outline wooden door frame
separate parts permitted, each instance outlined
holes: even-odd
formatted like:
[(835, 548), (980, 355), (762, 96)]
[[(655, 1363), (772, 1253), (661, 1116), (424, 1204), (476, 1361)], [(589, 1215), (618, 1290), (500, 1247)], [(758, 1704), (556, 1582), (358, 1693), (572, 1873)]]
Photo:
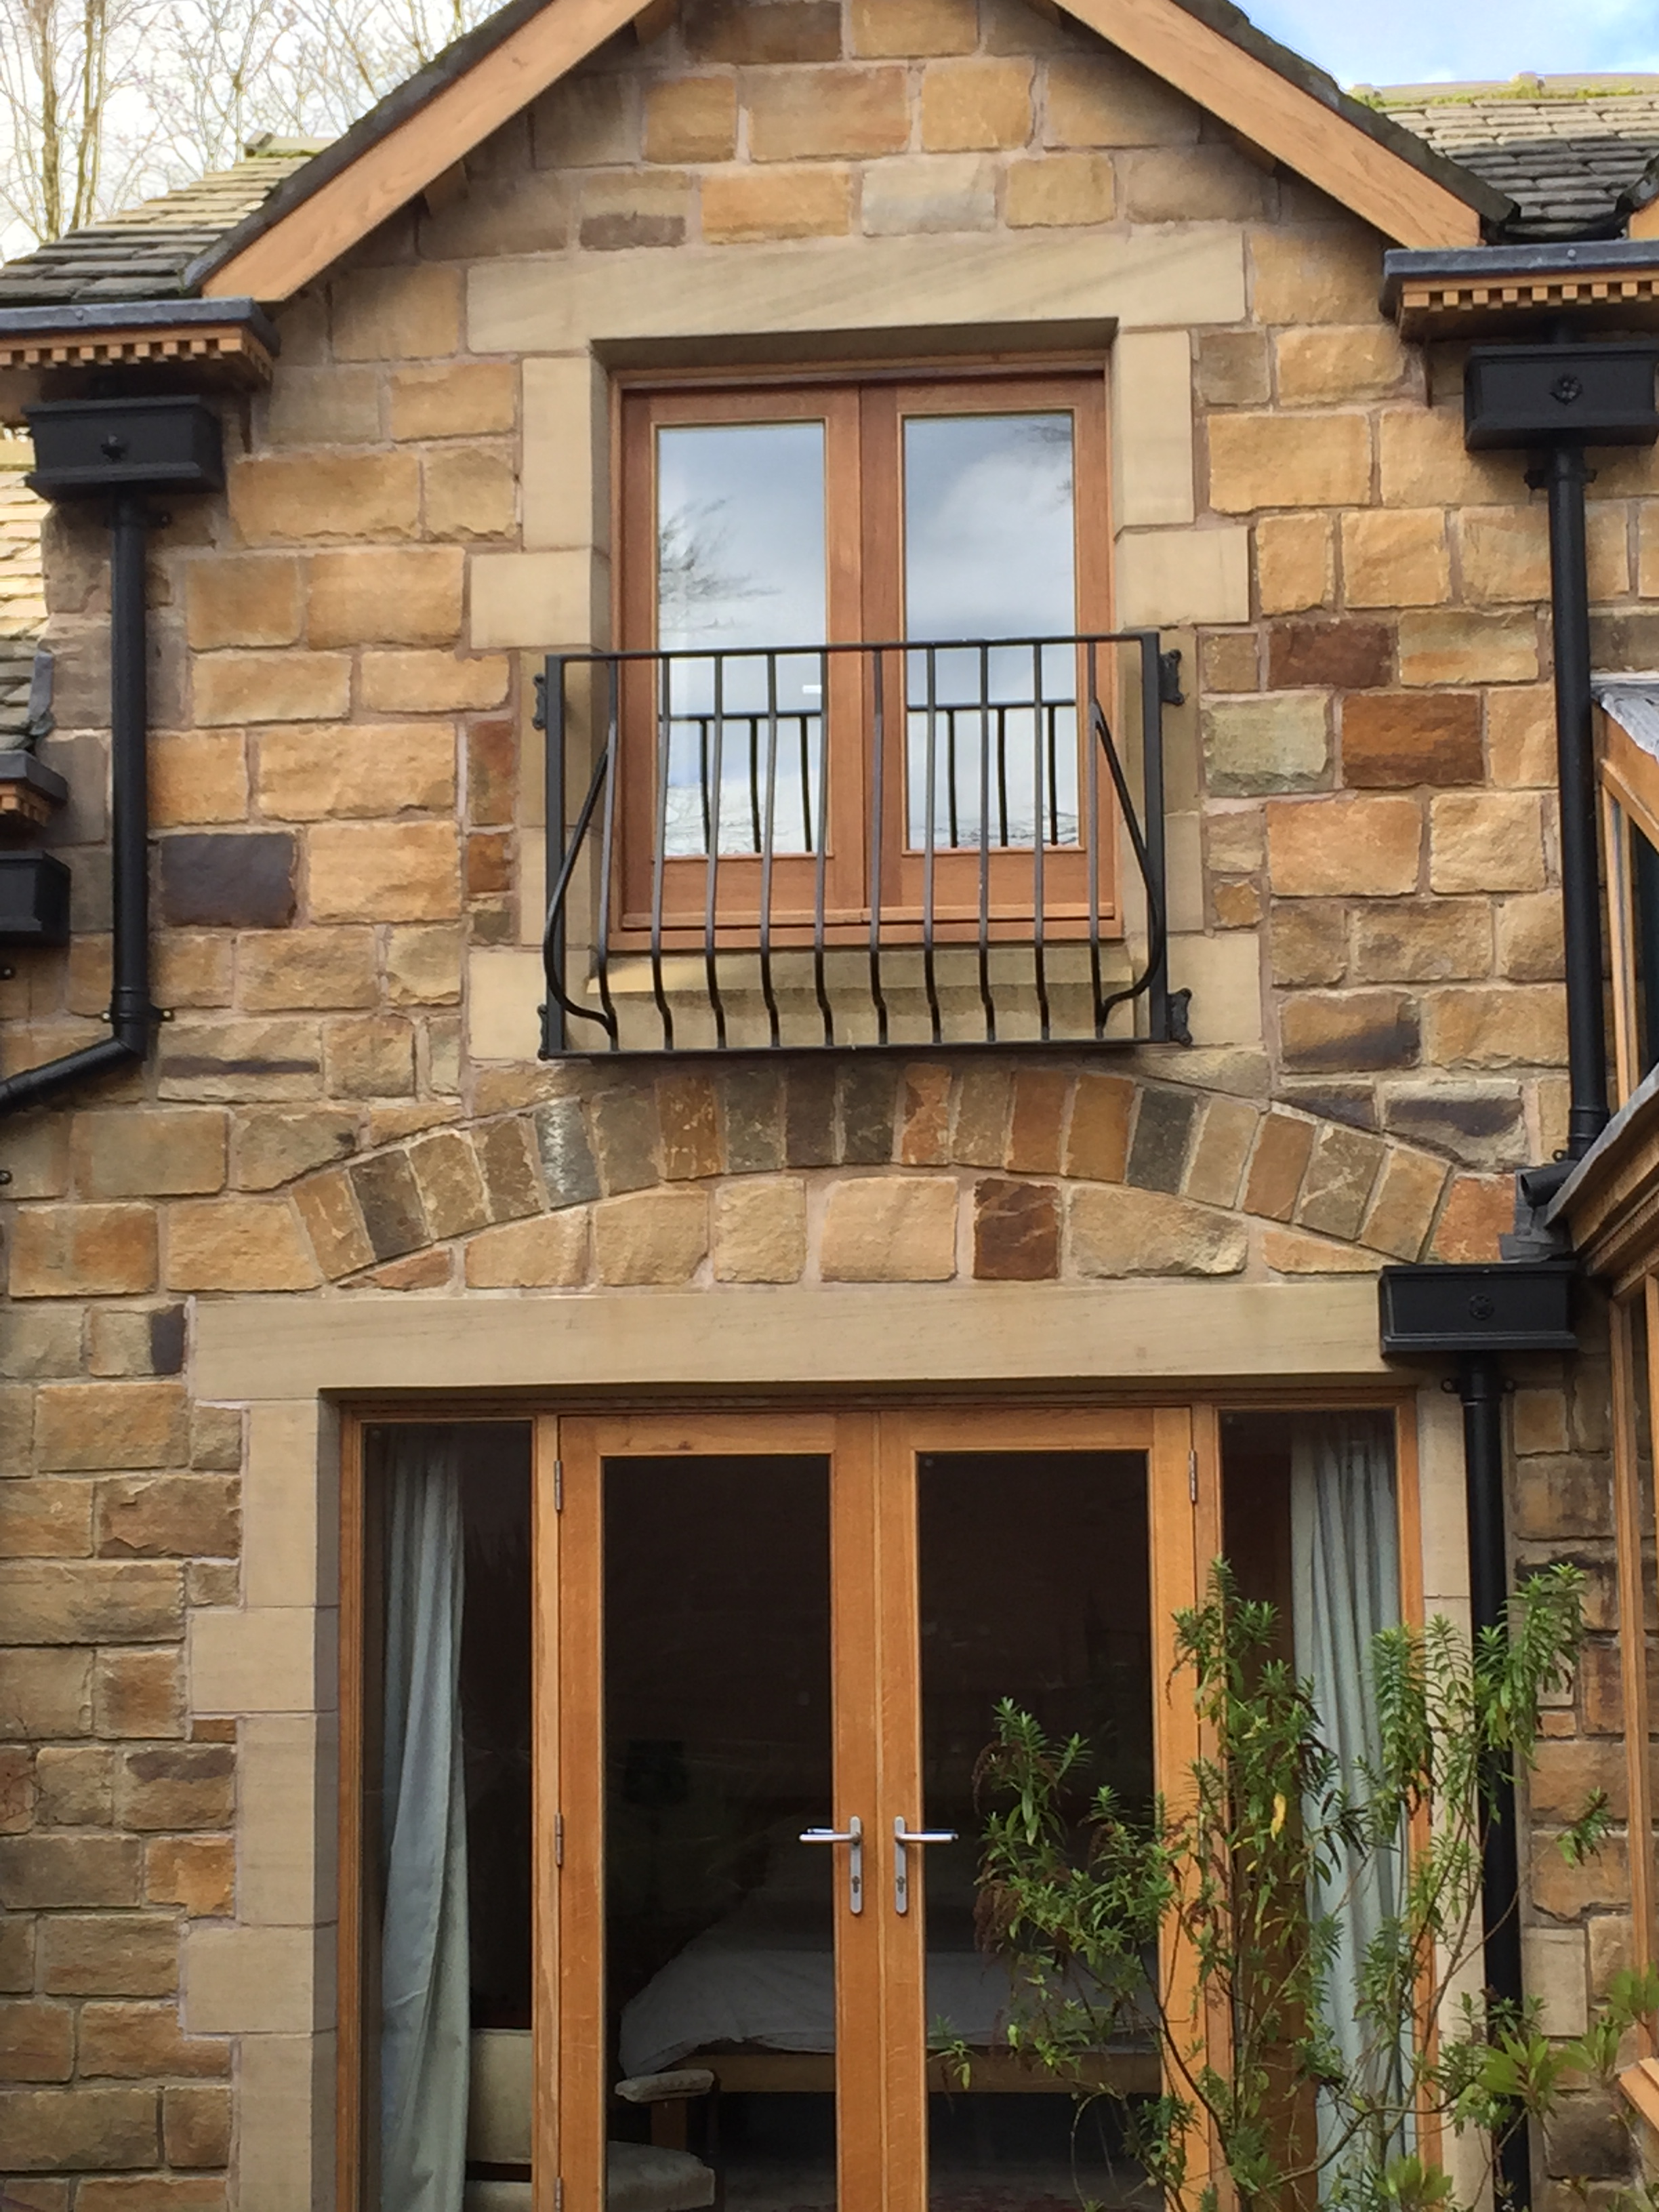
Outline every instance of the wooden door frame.
[[(1389, 1412), (1393, 1417), (1402, 1620), (1421, 1627), (1425, 1596), (1415, 1387), (1385, 1383), (1329, 1387), (1302, 1383), (1092, 1404), (916, 1402), (888, 1410), (797, 1412), (781, 1407), (681, 1413), (556, 1412), (541, 1404), (482, 1399), (342, 1406), (339, 1580), (338, 1913), (336, 2182), (339, 2212), (364, 2212), (365, 1935), (367, 1685), (371, 1612), (364, 1430), (449, 1420), (528, 1425), (532, 1436), (533, 1880), (535, 2074), (539, 2090), (559, 2073), (559, 2096), (538, 2093), (534, 2121), (534, 2212), (554, 2212), (556, 2181), (572, 2183), (557, 2124), (566, 2097), (599, 2099), (597, 2142), (604, 2148), (603, 2045), (563, 2015), (566, 1946), (595, 1937), (573, 1923), (571, 1873), (602, 1848), (602, 1817), (575, 1822), (562, 1762), (573, 1732), (602, 1730), (602, 1622), (598, 1578), (588, 1573), (589, 1604), (564, 1602), (579, 1556), (598, 1564), (597, 1520), (580, 1527), (582, 1508), (568, 1486), (573, 1443), (592, 1453), (771, 1455), (781, 1449), (846, 1459), (848, 1498), (863, 1490), (862, 1521), (874, 1546), (860, 1577), (846, 1547), (832, 1556), (832, 1583), (847, 1586), (846, 1647), (890, 1676), (890, 1650), (915, 1630), (905, 1605), (882, 1599), (915, 1570), (915, 1516), (886, 1474), (896, 1437), (926, 1431), (936, 1449), (1146, 1450), (1157, 1668), (1166, 1681), (1174, 1666), (1173, 1621), (1158, 1594), (1176, 1578), (1196, 1595), (1222, 1544), (1221, 1417), (1228, 1411)], [(863, 2205), (901, 2148), (894, 2132), (926, 2142), (902, 2117), (918, 2085), (896, 2083), (885, 2024), (864, 2052), (883, 2079), (865, 2090), (880, 2121), (839, 2201)], [(1173, 1712), (1155, 1700), (1155, 1755), (1163, 1777), (1185, 1771), (1200, 1747), (1195, 1717)], [(870, 1772), (836, 1776), (836, 1814), (855, 1788), (872, 1803), (888, 1787), (872, 1746)], [(568, 2212), (603, 2204), (603, 2171), (590, 2176), (592, 2205), (572, 2186), (563, 2198)], [(1649, 1352), (1659, 1389), (1659, 1327), (1650, 1326)], [(1178, 1974), (1173, 1930), (1166, 1939), (1165, 1976)], [(1659, 1322), (1659, 1285), (1648, 1284), (1650, 1324)], [(556, 1867), (556, 1818), (562, 1812), (564, 1847)], [(863, 1592), (865, 1613), (855, 1620), (850, 1595)], [(891, 1914), (871, 1918), (890, 1940)], [(838, 2003), (851, 2004), (850, 1984), (838, 1982)], [(885, 1868), (872, 1853), (873, 1893)], [(859, 2043), (837, 2026), (842, 2051)]]

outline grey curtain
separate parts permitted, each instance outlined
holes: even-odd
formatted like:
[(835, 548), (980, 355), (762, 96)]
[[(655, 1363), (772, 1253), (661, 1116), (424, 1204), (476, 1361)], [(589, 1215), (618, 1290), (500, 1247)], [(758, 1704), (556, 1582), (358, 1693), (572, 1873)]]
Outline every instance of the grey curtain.
[(464, 2186), (470, 2030), (466, 1838), (459, 1698), (464, 1564), (458, 1440), (451, 1429), (411, 1426), (397, 1431), (390, 1473), (387, 1526), (381, 2020), (381, 2212), (460, 2212)]
[[(1401, 1614), (1399, 1539), (1391, 1420), (1385, 1415), (1352, 1414), (1298, 1418), (1293, 1427), (1291, 1456), (1291, 1529), (1294, 1644), (1297, 1672), (1311, 1680), (1326, 1741), (1349, 1787), (1361, 1789), (1360, 1763), (1381, 1755), (1371, 1688), (1371, 1646), (1377, 1632), (1399, 1624)], [(1369, 2087), (1387, 2093), (1399, 2080), (1400, 2053), (1366, 2050), (1371, 2036), (1352, 2002), (1366, 1949), (1403, 1902), (1404, 1850), (1375, 1856), (1361, 1873), (1340, 1863), (1310, 1900), (1316, 1913), (1337, 1915), (1341, 1928), (1331, 1972), (1327, 2024), (1349, 2069), (1364, 2064)], [(1328, 2097), (1321, 2097), (1321, 2148), (1334, 2147), (1344, 2121)], [(1408, 2130), (1396, 2148), (1407, 2148)]]

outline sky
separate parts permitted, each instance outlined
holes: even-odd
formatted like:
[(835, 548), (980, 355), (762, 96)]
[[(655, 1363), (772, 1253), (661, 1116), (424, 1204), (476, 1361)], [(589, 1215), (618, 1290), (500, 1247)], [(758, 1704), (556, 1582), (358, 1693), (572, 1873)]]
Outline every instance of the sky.
[(1386, 4), (1354, 5), (1352, 0), (1242, 0), (1247, 12), (1261, 28), (1322, 66), (1344, 84), (1391, 85), (1441, 80), (1508, 80), (1523, 72), (1546, 75), (1659, 70), (1659, 0), (1386, 0)]

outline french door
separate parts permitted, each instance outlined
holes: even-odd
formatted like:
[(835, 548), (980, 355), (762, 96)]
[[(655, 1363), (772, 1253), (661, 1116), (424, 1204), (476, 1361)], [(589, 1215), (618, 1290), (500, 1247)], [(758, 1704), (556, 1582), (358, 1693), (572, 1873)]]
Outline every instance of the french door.
[[(1170, 1695), (1174, 1611), (1192, 1602), (1218, 1541), (1214, 1483), (1197, 1480), (1214, 1424), (1184, 1409), (545, 1419), (537, 1461), (556, 1466), (556, 1510), (538, 1522), (538, 1830), (535, 2212), (599, 2212), (624, 2163), (679, 2205), (718, 2202), (733, 2212), (957, 2212), (1075, 2200), (1141, 2203), (1103, 2100), (1076, 2126), (1073, 2099), (1009, 2051), (1006, 2023), (1018, 1998), (1005, 1966), (975, 1941), (981, 1758), (1006, 1698), (1055, 1737), (1086, 1736), (1100, 1779), (1134, 1803), (1184, 1773), (1195, 1748), (1189, 1698)], [(1159, 2090), (1155, 2047), (1127, 2036), (1089, 2062), (1132, 2096)], [(1146, 1968), (1179, 2002), (1180, 1963), (1166, 1950)]]

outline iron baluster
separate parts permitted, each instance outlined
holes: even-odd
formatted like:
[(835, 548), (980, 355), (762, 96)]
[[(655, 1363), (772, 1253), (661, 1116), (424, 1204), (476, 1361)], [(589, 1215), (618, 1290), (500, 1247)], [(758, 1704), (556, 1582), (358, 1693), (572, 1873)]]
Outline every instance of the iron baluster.
[(923, 860), (923, 972), (933, 1044), (942, 1041), (942, 1019), (937, 987), (934, 937), (935, 904), (937, 733), (937, 647), (926, 647), (926, 751), (925, 844)]
[(1042, 777), (1044, 685), (1042, 643), (1032, 646), (1034, 684), (1033, 756), (1034, 785), (1031, 831), (1033, 858), (1033, 977), (1039, 1012), (1039, 1036), (1045, 1043), (1051, 1038), (1051, 1021), (1048, 989), (1044, 931), (1045, 860)]
[(725, 654), (715, 654), (714, 670), (714, 724), (713, 761), (714, 785), (713, 837), (707, 843), (707, 882), (705, 925), (705, 962), (708, 987), (715, 1027), (716, 1049), (726, 1048), (726, 1013), (718, 975), (718, 875), (723, 824), (724, 720)]
[[(823, 1025), (825, 1047), (833, 1047), (836, 1040), (833, 1007), (828, 994), (825, 955), (826, 879), (828, 836), (830, 723), (830, 657), (827, 651), (820, 654), (819, 783), (818, 835), (815, 853), (815, 916), (813, 963), (815, 989)], [(803, 714), (802, 778), (803, 809), (806, 807), (809, 787), (807, 755)], [(810, 820), (809, 817), (808, 850), (811, 850)]]
[(620, 744), (621, 730), (621, 667), (612, 660), (606, 671), (606, 697), (605, 807), (601, 850), (600, 890), (596, 928), (596, 979), (603, 1015), (613, 1052), (620, 1048), (619, 1024), (609, 981), (610, 940), (613, 912), (616, 823), (621, 780)]
[(990, 861), (989, 833), (990, 767), (992, 716), (989, 644), (982, 641), (979, 646), (981, 715), (978, 930), (978, 969), (980, 994), (984, 1014), (987, 1044), (996, 1042), (996, 1008), (991, 978), (989, 910)]
[[(872, 828), (869, 850), (870, 984), (872, 1002), (876, 1015), (878, 1043), (884, 1048), (889, 1041), (889, 1016), (882, 983), (882, 883), (885, 863), (884, 799), (886, 754), (884, 653), (878, 649), (872, 661)], [(901, 670), (901, 696), (906, 689)]]
[(771, 944), (773, 902), (772, 897), (778, 720), (777, 711), (777, 654), (773, 652), (766, 653), (768, 750), (763, 837), (761, 848), (760, 961), (763, 995), (768, 1016), (771, 1046), (777, 1049), (781, 1042), (781, 1026), (773, 976)]
[(1085, 782), (1089, 829), (1084, 848), (1089, 871), (1089, 936), (1091, 994), (1097, 1041), (1103, 1037), (1104, 1025), (1102, 1006), (1102, 921), (1100, 892), (1102, 860), (1098, 750), (1094, 741), (1091, 717), (1097, 707), (1098, 682), (1097, 646), (1092, 640), (1087, 644), (1083, 699), (1079, 703), (1079, 720), (1085, 731)]
[(546, 741), (544, 879), (549, 890), (544, 940), (544, 963), (547, 994), (542, 1011), (541, 1059), (550, 1059), (565, 1053), (568, 1040), (568, 1019), (563, 1000), (563, 982), (567, 960), (567, 933), (563, 903), (554, 887), (562, 887), (567, 854), (574, 848), (567, 837), (566, 809), (567, 767), (564, 708), (564, 662), (560, 657), (549, 656), (542, 681), (543, 723)]
[(674, 1049), (674, 1019), (664, 982), (662, 943), (671, 768), (672, 655), (663, 655), (658, 668), (658, 774), (656, 799), (656, 835), (653, 855), (650, 933), (650, 960), (653, 994), (662, 1025), (664, 1051)]

